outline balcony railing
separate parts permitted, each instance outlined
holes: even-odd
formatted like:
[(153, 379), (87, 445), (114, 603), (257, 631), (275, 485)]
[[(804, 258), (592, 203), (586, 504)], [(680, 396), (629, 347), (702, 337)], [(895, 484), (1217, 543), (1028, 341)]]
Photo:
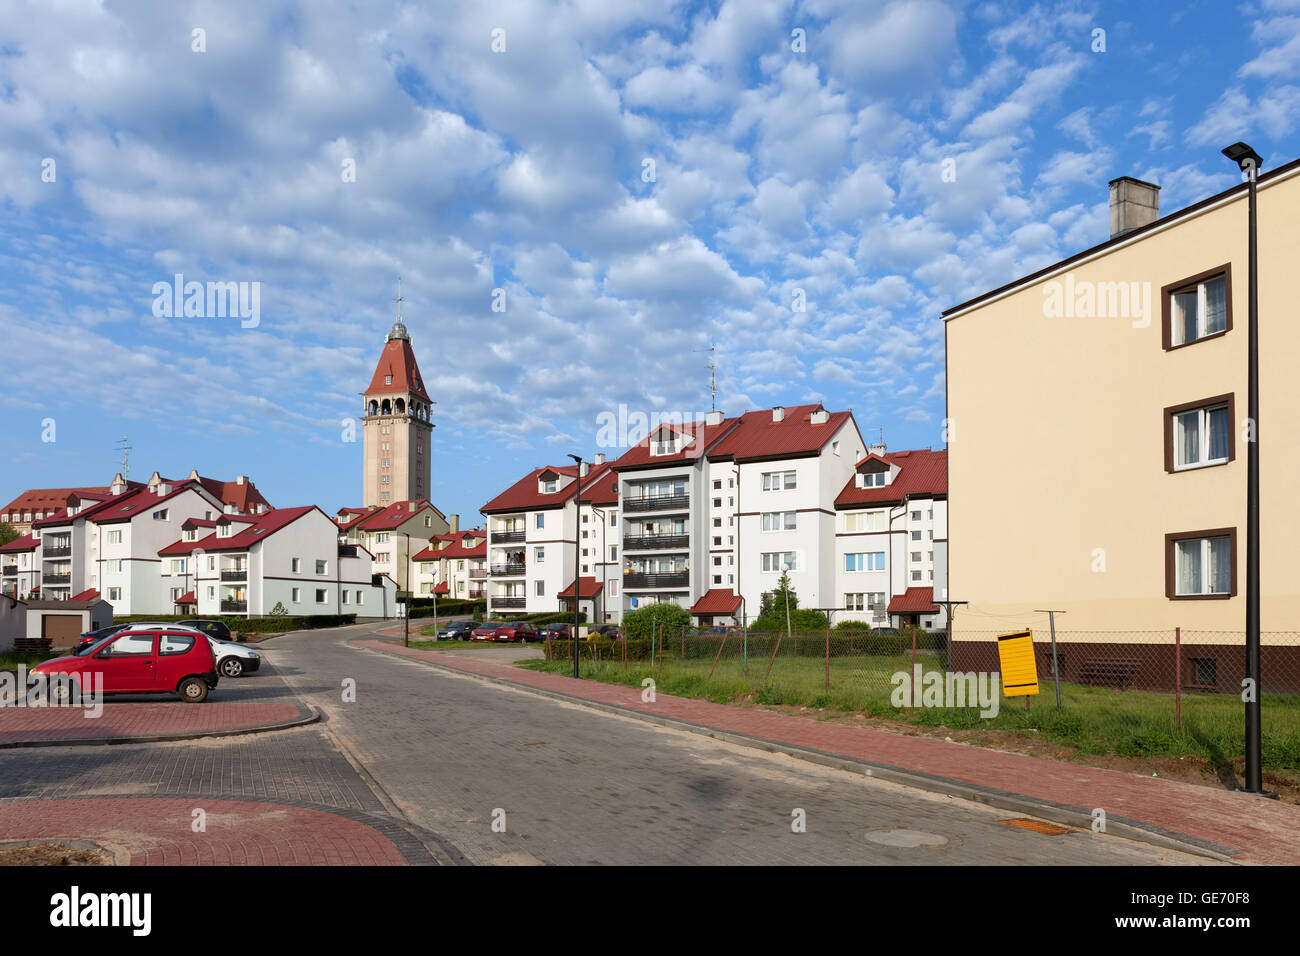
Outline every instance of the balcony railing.
[(17, 565), (4, 565), (1, 573), (6, 576), (12, 576), (17, 574), (18, 570)]
[(502, 596), (495, 596), (491, 598), (491, 604), (494, 609), (501, 609), (526, 608), (526, 597)]
[(516, 563), (512, 562), (506, 564), (492, 565), (490, 569), (491, 576), (518, 576), (526, 573), (526, 564), (521, 562)]
[(665, 511), (672, 510), (689, 510), (689, 495), (675, 495), (673, 496), (629, 497), (622, 499), (623, 512)]
[(487, 594), (486, 590), (470, 590), (468, 594), (469, 600), (481, 600), (486, 598)]
[(42, 554), (45, 559), (51, 559), (70, 556), (73, 548), (69, 545), (56, 547), (47, 546), (43, 548)]
[(473, 568), (469, 570), (468, 575), (470, 579), (480, 579), (488, 577), (488, 570), (485, 568)]
[(623, 588), (644, 588), (685, 587), (689, 586), (689, 571), (682, 572), (654, 573), (628, 573), (623, 576)]
[(71, 580), (71, 573), (67, 574), (45, 574), (41, 577), (44, 585), (61, 585), (70, 584)]
[(689, 534), (658, 534), (628, 537), (624, 537), (623, 546), (625, 551), (638, 550), (687, 549), (689, 545)]
[(220, 608), (222, 612), (228, 612), (247, 613), (247, 601), (225, 600), (220, 601)]
[(220, 574), (220, 578), (222, 582), (239, 581), (247, 581), (247, 568), (242, 569), (223, 569)]
[(497, 544), (516, 543), (525, 541), (526, 534), (526, 530), (512, 530), (508, 531), (493, 531), (491, 535), (491, 540), (493, 544)]

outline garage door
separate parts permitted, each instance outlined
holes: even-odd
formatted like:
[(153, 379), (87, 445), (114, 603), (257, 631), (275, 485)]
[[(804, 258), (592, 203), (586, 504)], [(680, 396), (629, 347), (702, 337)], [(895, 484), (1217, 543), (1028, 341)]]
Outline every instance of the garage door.
[(80, 614), (73, 615), (67, 614), (43, 614), (42, 619), (42, 637), (51, 638), (53, 646), (62, 646), (75, 645), (81, 633), (82, 618)]

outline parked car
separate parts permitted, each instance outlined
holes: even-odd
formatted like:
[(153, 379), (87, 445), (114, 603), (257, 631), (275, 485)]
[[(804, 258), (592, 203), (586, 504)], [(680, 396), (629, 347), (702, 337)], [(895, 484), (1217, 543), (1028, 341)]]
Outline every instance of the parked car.
[(610, 637), (616, 639), (619, 637), (619, 627), (615, 624), (599, 624), (588, 629), (588, 639), (593, 639), (597, 637)]
[(496, 641), (497, 631), (506, 625), (502, 622), (484, 622), (473, 629), (470, 638), (473, 641)]
[(76, 649), (79, 650), (100, 640), (104, 637), (129, 628), (152, 628), (175, 627), (188, 630), (192, 630), (189, 625), (173, 624), (168, 624), (164, 622), (145, 622), (131, 622), (124, 624), (114, 625), (81, 635)]
[(469, 640), (476, 627), (473, 621), (454, 621), (438, 629), (436, 636), (436, 640)]
[(209, 692), (218, 686), (219, 677), (214, 654), (207, 638), (192, 629), (167, 626), (143, 629), (132, 625), (88, 647), (83, 653), (56, 658), (42, 663), (31, 669), (33, 674), (69, 674), (75, 684), (95, 688), (88, 675), (102, 673), (102, 689), (105, 694), (159, 693), (176, 693), (182, 701), (196, 703), (206, 700)]
[(219, 640), (209, 635), (208, 640), (216, 659), (217, 670), (222, 676), (232, 678), (256, 671), (260, 668), (261, 658), (260, 654), (248, 647), (232, 642)]
[(498, 629), (496, 640), (503, 642), (515, 642), (524, 643), (541, 641), (543, 639), (540, 631), (531, 622), (522, 621), (518, 622), (509, 622), (504, 624)]
[(541, 634), (542, 639), (559, 640), (569, 640), (572, 630), (572, 625), (568, 623), (558, 622), (546, 625)]
[(874, 636), (890, 636), (897, 637), (901, 636), (900, 629), (893, 627), (877, 627), (871, 629), (870, 634)]
[(233, 642), (237, 639), (224, 622), (205, 619), (194, 619), (182, 622), (187, 626), (203, 631), (207, 635), (220, 641)]

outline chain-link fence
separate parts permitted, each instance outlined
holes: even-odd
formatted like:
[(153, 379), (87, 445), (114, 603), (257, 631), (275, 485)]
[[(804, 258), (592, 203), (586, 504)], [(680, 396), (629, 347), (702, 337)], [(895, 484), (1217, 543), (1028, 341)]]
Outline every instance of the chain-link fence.
[[(645, 677), (654, 678), (658, 692), (758, 704), (785, 704), (865, 714), (955, 730), (1005, 731), (1055, 742), (1088, 753), (1151, 756), (1197, 755), (1222, 766), (1244, 755), (1244, 633), (1196, 631), (1057, 631), (1055, 657), (1049, 632), (1033, 632), (1033, 646), (1040, 693), (1031, 697), (1003, 697), (997, 632), (962, 631), (950, 644), (944, 632), (845, 629), (767, 633), (739, 628), (659, 627), (649, 636), (629, 639), (620, 635), (578, 642), (582, 676), (640, 686)], [(1300, 631), (1262, 634), (1260, 691), (1264, 768), (1300, 772)], [(573, 644), (553, 641), (546, 646), (547, 667), (570, 672)]]

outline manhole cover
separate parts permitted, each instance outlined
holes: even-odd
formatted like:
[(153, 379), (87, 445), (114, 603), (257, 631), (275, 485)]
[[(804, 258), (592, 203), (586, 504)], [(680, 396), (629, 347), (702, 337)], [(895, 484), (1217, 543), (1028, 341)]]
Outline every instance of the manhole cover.
[(1027, 818), (1015, 818), (1000, 821), (1001, 823), (1027, 830), (1048, 835), (1061, 835), (1074, 832), (1074, 828)]
[(949, 839), (940, 835), (926, 832), (901, 829), (887, 829), (885, 830), (869, 831), (866, 836), (868, 841), (887, 846), (908, 848), (945, 846)]

